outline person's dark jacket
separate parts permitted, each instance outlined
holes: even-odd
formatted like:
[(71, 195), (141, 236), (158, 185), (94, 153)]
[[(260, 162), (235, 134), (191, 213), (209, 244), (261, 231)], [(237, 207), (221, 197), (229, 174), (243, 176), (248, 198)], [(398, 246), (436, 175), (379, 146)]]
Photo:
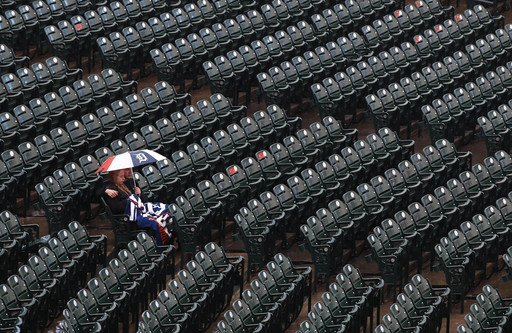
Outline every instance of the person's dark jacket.
[[(128, 196), (125, 192), (121, 191), (114, 183), (108, 182), (101, 192), (101, 194), (113, 214), (122, 214), (125, 212), (126, 204), (127, 204), (126, 200)], [(129, 190), (133, 193), (134, 189), (133, 179), (127, 179), (124, 183)], [(119, 193), (116, 197), (112, 198), (104, 192), (107, 189), (115, 190)], [(140, 198), (143, 202), (147, 202), (147, 196), (142, 192)]]

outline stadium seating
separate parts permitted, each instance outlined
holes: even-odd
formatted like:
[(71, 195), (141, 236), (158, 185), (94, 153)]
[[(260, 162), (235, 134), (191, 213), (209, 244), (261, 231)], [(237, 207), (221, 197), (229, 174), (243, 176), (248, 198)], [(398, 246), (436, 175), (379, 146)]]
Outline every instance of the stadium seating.
[[(364, 330), (373, 330), (373, 307), (379, 308), (382, 296), (381, 289), (383, 285), (383, 281), (378, 278), (363, 278), (359, 270), (350, 265), (345, 265), (342, 272), (336, 277), (336, 281), (329, 285), (328, 291), (324, 292), (322, 295), (321, 301), (314, 304), (313, 310), (308, 313), (308, 319), (300, 324), (300, 332), (312, 331), (315, 327), (317, 330), (336, 330), (337, 332), (359, 330), (362, 326)], [(367, 323), (368, 315), (370, 318), (370, 328), (367, 327)], [(377, 310), (377, 316), (380, 316), (380, 310)]]
[[(2, 275), (2, 326), (8, 330), (30, 331), (63, 313), (63, 331), (117, 331), (121, 321), (125, 332), (137, 320), (139, 331), (203, 331), (223, 313), (216, 331), (284, 331), (295, 320), (311, 291), (323, 278), (328, 288), (300, 326), (300, 331), (373, 331), (374, 308), (380, 308), (382, 286), (402, 287), (413, 264), (421, 272), (426, 251), (433, 267), (444, 271), (449, 289), (435, 289), (418, 274), (401, 292), (376, 332), (437, 331), (449, 311), (452, 297), (463, 299), (489, 263), (496, 267), (509, 242), (509, 112), (511, 64), (506, 58), (512, 46), (509, 26), (482, 6), (471, 4), (462, 15), (434, 0), (406, 3), (387, 1), (276, 0), (264, 5), (251, 1), (103, 1), (43, 0), (24, 5), (6, 0), (1, 2), (0, 29), (0, 125), (1, 129), (0, 196), (3, 208), (17, 214), (18, 198), (22, 198), (26, 213), (34, 187), (39, 196), (36, 208), (44, 210), (52, 238), (40, 240), (36, 229), (26, 233), (10, 212), (0, 214), (0, 262), (7, 268)], [(109, 156), (136, 149), (153, 149), (168, 158), (138, 170), (133, 176), (152, 200), (169, 203), (180, 245), (182, 270), (174, 277), (174, 249), (156, 247), (149, 234), (141, 233), (126, 216), (113, 216), (105, 204), (103, 216), (112, 222), (116, 248), (107, 268), (107, 239), (91, 237), (76, 220), (95, 214), (96, 193), (104, 181), (95, 171)], [(480, 295), (460, 331), (509, 329), (509, 322), (487, 313), (508, 317), (507, 308), (492, 307), (497, 298), (490, 302)], [(454, 140), (475, 134), (479, 127), (488, 141), (488, 158), (473, 167), (470, 153), (457, 153)], [(220, 245), (230, 231), (234, 220), (234, 240), (242, 240), (248, 259), (248, 275), (260, 269), (249, 290), (243, 291), (244, 259), (227, 257)], [(345, 265), (333, 284), (330, 277), (365, 245), (379, 270), (380, 279), (363, 278), (356, 267)], [(304, 236), (301, 248), (310, 250), (314, 272), (295, 268), (277, 249), (288, 248)], [(358, 109), (374, 117), (375, 132), (362, 139), (348, 126), (359, 119)], [(425, 119), (433, 144), (414, 150), (414, 122)], [(16, 57), (13, 48), (27, 55), (35, 45), (38, 53), (49, 47), (53, 56), (29, 67), (27, 57)], [(315, 105), (321, 118), (307, 127), (290, 110), (310, 110)], [(240, 105), (243, 94), (248, 105), (256, 86), (256, 96), (265, 100), (267, 108), (247, 115), (247, 106)], [(211, 87), (211, 97), (193, 103), (188, 88), (206, 83)], [(153, 71), (160, 81), (139, 91), (135, 77), (140, 78)], [(82, 77), (86, 61), (90, 70), (102, 59), (102, 72)], [(232, 301), (235, 283), (240, 285), (240, 299)], [(7, 310), (12, 306), (21, 309), (18, 314)], [(168, 273), (174, 278), (166, 286)], [(96, 275), (98, 262), (104, 266)]]
[(450, 288), (433, 288), (428, 280), (419, 274), (412, 276), (411, 283), (404, 285), (404, 292), (398, 295), (395, 302), (390, 307), (391, 313), (383, 316), (382, 320), (383, 324), (377, 326), (375, 332), (391, 332), (412, 331), (417, 332), (421, 331), (434, 332), (441, 328), (443, 316), (447, 318), (446, 325), (449, 325), (450, 301), (451, 292)]
[(160, 287), (161, 291), (149, 304), (148, 310), (144, 311), (138, 327), (140, 332), (148, 332), (158, 330), (168, 330), (175, 327), (186, 330), (204, 330), (228, 306), (233, 294), (235, 282), (240, 283), (240, 292), (242, 292), (242, 278), (244, 263), (243, 257), (226, 257), (223, 248), (214, 243), (208, 243), (203, 250), (196, 253), (195, 258), (186, 263), (186, 268), (177, 273), (177, 278), (170, 280), (168, 285), (169, 291), (165, 289), (165, 285)]
[(457, 332), (472, 332), (482, 330), (492, 330), (498, 332), (506, 331), (510, 326), (508, 319), (508, 315), (510, 308), (509, 299), (505, 298), (502, 298), (498, 290), (489, 285), (485, 285), (482, 289), (482, 293), (478, 294), (476, 298), (477, 302), (472, 304), (470, 307), (470, 313), (466, 314), (464, 317), (465, 324), (462, 324), (457, 327)]

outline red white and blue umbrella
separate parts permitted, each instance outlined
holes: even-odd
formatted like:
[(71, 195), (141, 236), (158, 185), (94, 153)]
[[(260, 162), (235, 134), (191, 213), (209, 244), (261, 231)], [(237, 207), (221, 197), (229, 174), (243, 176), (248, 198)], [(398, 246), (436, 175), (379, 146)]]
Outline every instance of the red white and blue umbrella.
[(156, 162), (167, 158), (162, 155), (151, 150), (138, 150), (136, 151), (131, 151), (127, 152), (108, 158), (100, 167), (95, 173), (100, 173), (129, 168), (140, 166), (147, 164)]

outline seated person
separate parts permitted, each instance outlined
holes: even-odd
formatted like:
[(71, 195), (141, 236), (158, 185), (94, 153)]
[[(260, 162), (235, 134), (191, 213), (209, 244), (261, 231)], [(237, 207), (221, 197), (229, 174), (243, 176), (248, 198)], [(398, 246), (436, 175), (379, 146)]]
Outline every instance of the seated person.
[(106, 203), (114, 214), (124, 214), (128, 215), (131, 221), (135, 221), (138, 227), (145, 228), (150, 228), (155, 230), (156, 241), (158, 245), (170, 244), (172, 236), (172, 217), (166, 204), (160, 203), (144, 203), (141, 199), (142, 194), (140, 188), (136, 187), (133, 180), (126, 181), (127, 169), (111, 171), (108, 174), (109, 180), (104, 191), (104, 198)]
[[(135, 186), (135, 182), (133, 178), (132, 179), (133, 172), (131, 168), (127, 168), (125, 169), (119, 170), (122, 175), (123, 173), (125, 179), (123, 183), (128, 188), (131, 193), (138, 195), (143, 202), (149, 201), (145, 193), (142, 193), (139, 187)], [(103, 186), (96, 190), (96, 195), (101, 195), (106, 194), (112, 198), (118, 195), (117, 189), (112, 189), (107, 186)], [(109, 179), (109, 185), (111, 182)]]

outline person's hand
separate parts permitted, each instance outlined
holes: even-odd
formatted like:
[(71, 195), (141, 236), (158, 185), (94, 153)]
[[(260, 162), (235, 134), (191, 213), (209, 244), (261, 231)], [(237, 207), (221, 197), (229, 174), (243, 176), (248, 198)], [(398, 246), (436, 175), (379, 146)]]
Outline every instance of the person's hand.
[(139, 187), (135, 187), (134, 190), (134, 194), (138, 195), (139, 196), (141, 195), (141, 191)]
[(106, 189), (105, 192), (109, 197), (113, 198), (117, 196), (118, 195), (118, 191), (110, 189)]

